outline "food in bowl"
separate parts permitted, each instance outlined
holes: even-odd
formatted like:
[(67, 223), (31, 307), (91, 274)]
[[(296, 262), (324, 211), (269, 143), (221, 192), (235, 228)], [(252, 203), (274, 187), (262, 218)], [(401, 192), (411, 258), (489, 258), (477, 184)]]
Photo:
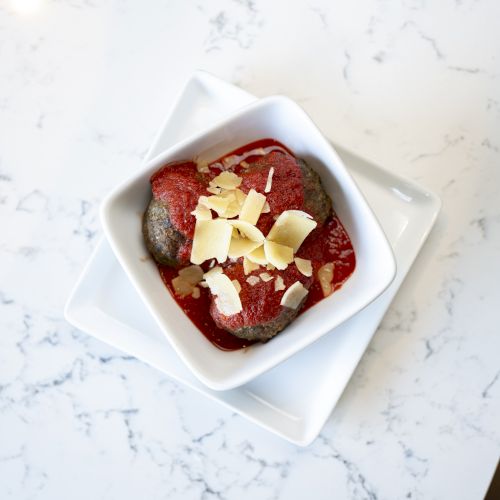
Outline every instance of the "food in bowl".
[(331, 200), (324, 189), (318, 174), (303, 160), (295, 157), (286, 146), (272, 139), (263, 139), (243, 146), (210, 163), (198, 161), (180, 161), (166, 164), (151, 176), (152, 198), (143, 216), (143, 234), (146, 245), (157, 264), (162, 279), (179, 305), (198, 328), (214, 345), (225, 350), (240, 349), (258, 341), (266, 342), (282, 331), (299, 314), (339, 289), (355, 270), (356, 260), (350, 238), (332, 208)]

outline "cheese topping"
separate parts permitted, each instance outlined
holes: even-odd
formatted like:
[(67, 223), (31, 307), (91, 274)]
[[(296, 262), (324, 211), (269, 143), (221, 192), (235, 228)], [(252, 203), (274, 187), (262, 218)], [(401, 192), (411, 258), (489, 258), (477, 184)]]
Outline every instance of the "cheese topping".
[(196, 265), (192, 265), (179, 270), (178, 275), (187, 282), (194, 286), (198, 284), (203, 278), (203, 274), (204, 274), (203, 270), (200, 266)]
[(216, 187), (225, 189), (230, 190), (234, 189), (240, 186), (242, 181), (242, 178), (232, 172), (224, 171), (209, 182), (211, 187)]
[(241, 286), (238, 280), (234, 279), (233, 281), (232, 279), (232, 282), (235, 288), (238, 293), (238, 295), (241, 291)]
[(297, 309), (302, 302), (303, 299), (307, 296), (308, 292), (304, 287), (300, 281), (297, 281), (286, 290), (281, 300), (280, 304), (285, 307), (293, 309)]
[(333, 279), (334, 271), (334, 262), (325, 264), (319, 268), (317, 275), (323, 292), (324, 297), (329, 296), (333, 291), (332, 283)]
[(259, 218), (263, 208), (266, 202), (266, 197), (253, 189), (251, 189), (248, 194), (245, 200), (240, 212), (239, 219), (255, 225)]
[(273, 265), (280, 270), (284, 270), (293, 260), (293, 249), (288, 246), (273, 242), (273, 241), (266, 240), (264, 243), (264, 251), (266, 259), (269, 263)]
[[(315, 221), (309, 218), (305, 212), (288, 210), (281, 213), (272, 227), (267, 237), (268, 240), (290, 247), (296, 252), (305, 239), (317, 225)], [(297, 212), (305, 214), (299, 216)]]
[(260, 272), (259, 276), (262, 281), (265, 282), (271, 281), (274, 278), (269, 273), (265, 272), (261, 273)]
[(192, 285), (179, 276), (178, 276), (173, 279), (172, 280), (172, 285), (175, 294), (181, 297), (183, 297), (187, 296), (191, 294), (193, 290), (193, 285)]
[(312, 264), (310, 260), (304, 259), (295, 256), (294, 261), (295, 263), (297, 268), (301, 274), (308, 277), (312, 276)]
[(260, 280), (259, 277), (255, 276), (250, 276), (246, 279), (247, 283), (251, 286), (255, 286), (258, 282), (259, 284)]
[(238, 292), (233, 282), (222, 272), (213, 272), (213, 270), (203, 275), (210, 289), (211, 293), (215, 296), (215, 304), (218, 310), (225, 316), (230, 316), (241, 312), (242, 306)]
[(275, 283), (275, 288), (274, 286), (275, 291), (280, 291), (285, 289), (286, 288), (282, 277), (278, 275), (276, 278)]
[(266, 185), (264, 191), (265, 193), (269, 193), (271, 191), (272, 185), (272, 180), (274, 172), (274, 167), (271, 167), (269, 171), (267, 180)]
[(260, 265), (251, 261), (245, 256), (243, 259), (243, 266), (244, 274), (247, 275), (249, 274), (253, 271), (259, 269)]
[(211, 220), (212, 218), (212, 214), (210, 209), (206, 206), (200, 202), (198, 202), (198, 204), (194, 211), (191, 212), (191, 215), (194, 215), (197, 220)]
[(268, 264), (264, 251), (264, 247), (263, 244), (245, 256), (248, 258), (248, 259), (256, 264), (262, 265), (264, 266)]
[(212, 220), (197, 220), (196, 222), (190, 260), (194, 264), (200, 264), (209, 259), (216, 258), (219, 263), (223, 263), (227, 258), (230, 245), (233, 226), (224, 219), (216, 219)]

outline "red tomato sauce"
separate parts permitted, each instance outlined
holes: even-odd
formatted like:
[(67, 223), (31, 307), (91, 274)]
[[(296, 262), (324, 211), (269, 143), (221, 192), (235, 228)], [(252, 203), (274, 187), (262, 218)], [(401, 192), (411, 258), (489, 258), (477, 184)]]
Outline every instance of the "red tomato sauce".
[[(191, 238), (194, 233), (195, 218), (189, 213), (196, 207), (199, 196), (207, 194), (208, 182), (223, 169), (229, 168), (243, 178), (240, 188), (246, 193), (252, 188), (263, 194), (270, 166), (274, 168), (272, 188), (270, 193), (265, 193), (272, 212), (260, 216), (257, 226), (265, 235), (274, 223), (275, 217), (285, 210), (302, 209), (304, 203), (301, 172), (291, 152), (283, 145), (273, 139), (264, 139), (244, 146), (226, 155), (210, 164), (210, 174), (198, 174), (195, 162), (179, 162), (169, 172), (168, 182), (177, 189), (161, 191), (159, 187), (165, 180), (166, 167), (160, 169), (151, 179), (154, 194), (168, 202), (171, 208), (171, 218), (176, 226), (185, 230)], [(355, 254), (349, 237), (337, 216), (333, 213), (323, 226), (316, 229), (308, 236), (295, 256), (311, 260), (313, 268), (313, 277), (308, 278), (299, 273), (294, 264), (290, 264), (285, 271), (267, 271), (262, 267), (251, 275), (267, 272), (273, 276), (281, 275), (287, 287), (299, 279), (306, 287), (310, 285), (309, 292), (301, 313), (313, 306), (324, 298), (321, 287), (316, 277), (319, 268), (330, 261), (334, 263), (333, 291), (338, 290), (354, 271), (356, 263)], [(166, 266), (158, 265), (162, 279), (176, 301), (190, 319), (209, 341), (222, 350), (236, 350), (249, 346), (255, 342), (238, 338), (225, 330), (217, 327), (210, 313), (211, 297), (208, 289), (200, 287), (201, 294), (199, 298), (176, 296), (170, 282), (177, 276), (179, 270)], [(271, 319), (281, 307), (279, 303), (284, 291), (274, 292), (274, 280), (251, 287), (247, 282), (241, 266), (229, 265), (225, 271), (231, 279), (238, 279), (242, 287), (240, 296), (246, 317), (251, 319), (252, 309), (256, 303), (260, 304), (260, 319), (267, 315)], [(242, 312), (234, 317), (234, 327), (240, 326)], [(241, 166), (241, 161), (253, 167), (251, 173), (245, 172), (246, 168)], [(265, 147), (266, 156), (251, 153)], [(188, 256), (192, 247), (189, 242), (184, 250)], [(175, 190), (176, 200), (170, 198)], [(201, 266), (208, 270), (208, 262)]]

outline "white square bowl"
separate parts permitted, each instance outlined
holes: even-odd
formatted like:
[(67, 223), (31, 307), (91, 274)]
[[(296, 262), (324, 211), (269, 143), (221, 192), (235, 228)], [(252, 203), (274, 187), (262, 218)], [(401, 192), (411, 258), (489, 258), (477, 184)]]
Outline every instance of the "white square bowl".
[[(394, 278), (396, 267), (392, 250), (377, 220), (339, 157), (308, 116), (299, 106), (286, 97), (277, 96), (261, 99), (245, 107), (211, 127), (176, 144), (146, 164), (141, 171), (121, 184), (106, 197), (101, 206), (101, 218), (104, 231), (117, 258), (167, 338), (179, 356), (201, 382), (215, 390), (225, 390), (238, 387), (277, 365), (313, 342), (365, 307), (383, 292)], [(151, 197), (150, 176), (166, 163), (198, 157), (211, 160), (253, 141), (268, 137), (273, 138), (283, 143), (319, 173), (325, 189), (332, 198), (334, 209), (348, 232), (356, 252), (356, 270), (341, 289), (302, 314), (281, 333), (270, 342), (231, 352), (221, 351), (209, 342), (190, 321), (167, 290), (152, 259), (144, 259), (148, 254), (142, 237), (141, 217)]]

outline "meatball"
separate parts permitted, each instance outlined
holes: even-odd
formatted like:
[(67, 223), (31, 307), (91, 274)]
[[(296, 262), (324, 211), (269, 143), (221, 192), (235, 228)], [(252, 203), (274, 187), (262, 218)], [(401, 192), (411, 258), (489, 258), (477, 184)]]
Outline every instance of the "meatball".
[(180, 250), (186, 242), (186, 236), (179, 231), (175, 229), (172, 223), (167, 203), (152, 198), (143, 217), (142, 231), (145, 243), (148, 250), (159, 264), (177, 267), (188, 263), (180, 258)]
[(285, 290), (276, 291), (275, 287), (276, 279), (279, 275), (287, 288), (297, 281), (301, 282), (306, 289), (310, 288), (314, 278), (303, 276), (293, 264), (283, 271), (267, 271), (263, 268), (253, 272), (249, 275), (259, 277), (260, 274), (265, 272), (274, 279), (266, 281), (260, 279), (253, 285), (248, 282), (243, 270), (242, 259), (238, 261), (224, 268), (224, 273), (232, 280), (237, 280), (241, 286), (240, 297), (242, 304), (242, 312), (231, 316), (225, 316), (218, 310), (214, 301), (212, 301), (210, 312), (212, 317), (219, 328), (222, 328), (238, 337), (251, 340), (267, 341), (284, 329), (299, 313), (303, 303), (295, 309), (285, 307), (280, 304)]
[(302, 174), (302, 180), (304, 196), (304, 206), (303, 210), (313, 216), (319, 227), (323, 225), (328, 217), (332, 214), (332, 203), (330, 198), (323, 188), (320, 177), (303, 159), (296, 159)]

